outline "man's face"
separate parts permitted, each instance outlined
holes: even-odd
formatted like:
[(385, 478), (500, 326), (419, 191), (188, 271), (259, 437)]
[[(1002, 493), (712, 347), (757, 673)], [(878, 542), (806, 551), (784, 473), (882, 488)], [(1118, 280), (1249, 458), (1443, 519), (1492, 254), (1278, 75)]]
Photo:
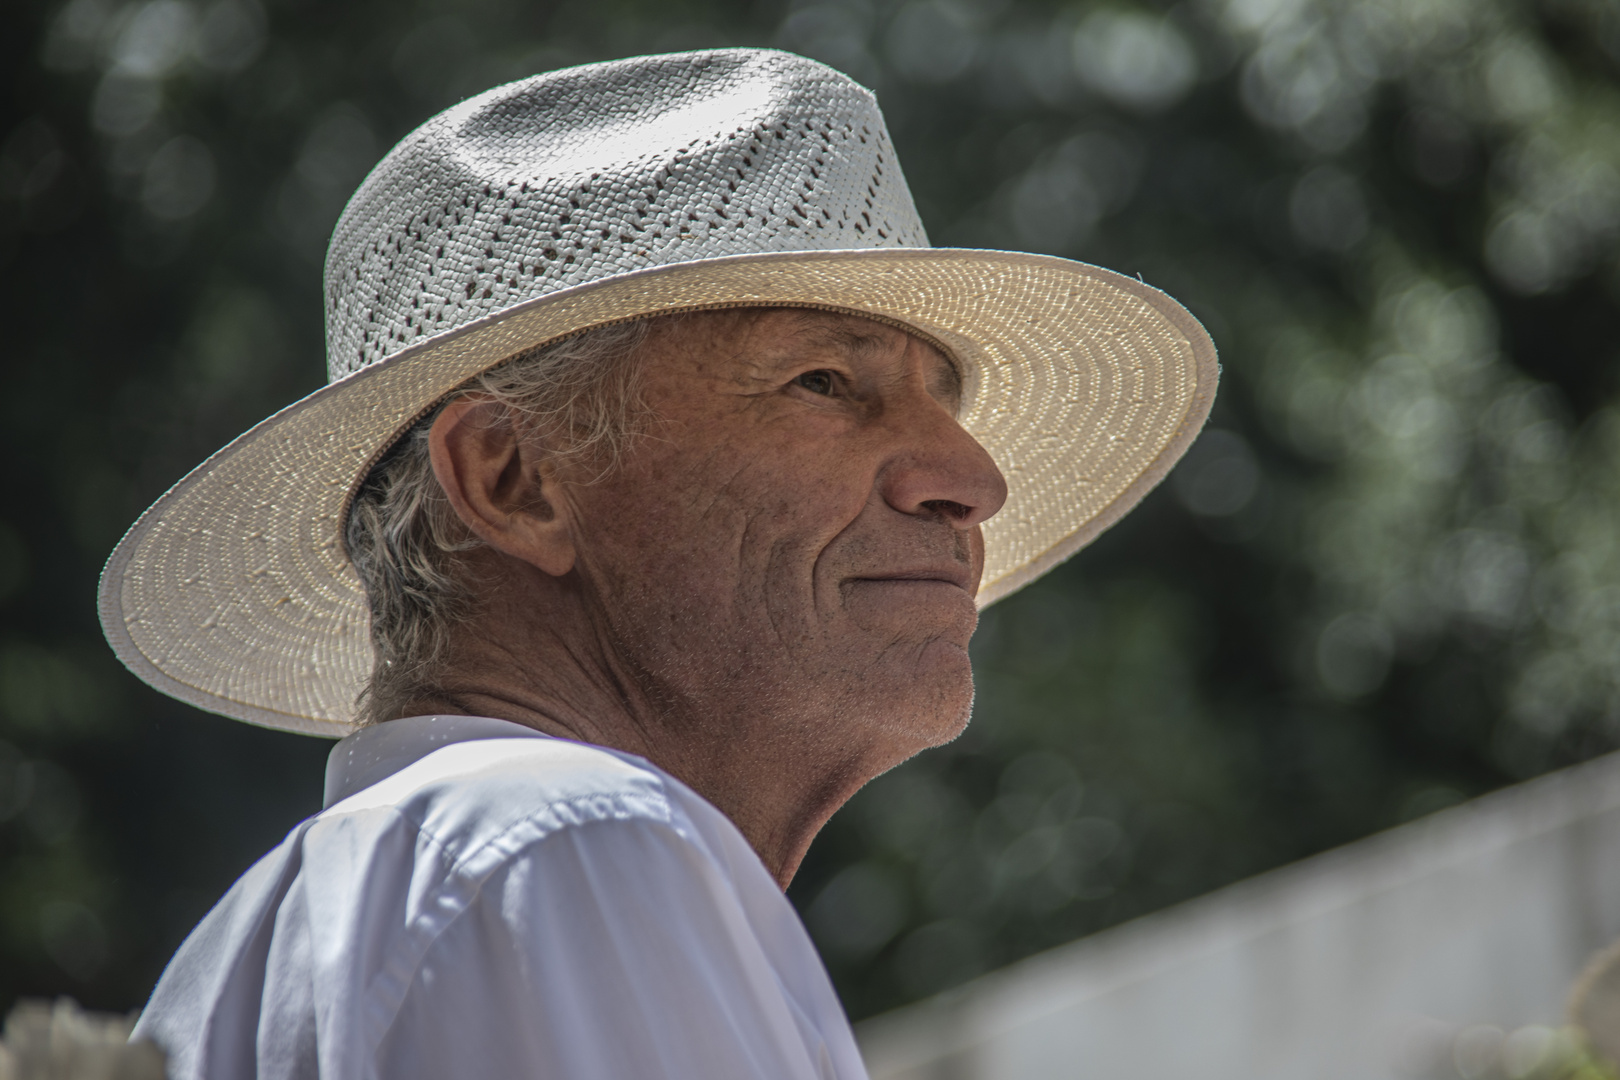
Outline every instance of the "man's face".
[(577, 524), (578, 569), (607, 635), (657, 702), (693, 722), (765, 725), (800, 722), (882, 742), (902, 756), (953, 737), (967, 721), (973, 690), (967, 647), (978, 618), (974, 601), (984, 558), (980, 524), (1001, 508), (1006, 482), (990, 457), (955, 421), (961, 384), (953, 364), (935, 348), (897, 329), (865, 319), (803, 310), (701, 314), (657, 323), (644, 351), (644, 395), (654, 418), (617, 468), (598, 481), (569, 487)]

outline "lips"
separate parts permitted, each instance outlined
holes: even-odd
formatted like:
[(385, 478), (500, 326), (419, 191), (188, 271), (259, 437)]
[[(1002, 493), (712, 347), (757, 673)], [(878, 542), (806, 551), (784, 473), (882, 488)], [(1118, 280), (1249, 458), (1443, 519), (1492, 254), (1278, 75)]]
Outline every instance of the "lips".
[(897, 584), (916, 583), (920, 584), (934, 583), (951, 585), (971, 594), (975, 585), (971, 569), (967, 566), (957, 563), (951, 563), (927, 567), (907, 569), (877, 574), (863, 574), (845, 579), (850, 583), (876, 583)]

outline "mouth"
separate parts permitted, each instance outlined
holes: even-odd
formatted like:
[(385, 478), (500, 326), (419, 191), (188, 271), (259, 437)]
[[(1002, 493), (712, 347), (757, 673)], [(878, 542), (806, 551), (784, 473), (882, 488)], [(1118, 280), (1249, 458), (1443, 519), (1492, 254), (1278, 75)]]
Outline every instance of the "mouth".
[(846, 584), (871, 584), (897, 587), (916, 586), (948, 586), (973, 595), (975, 583), (970, 569), (966, 565), (952, 564), (908, 569), (885, 573), (854, 576), (846, 579)]

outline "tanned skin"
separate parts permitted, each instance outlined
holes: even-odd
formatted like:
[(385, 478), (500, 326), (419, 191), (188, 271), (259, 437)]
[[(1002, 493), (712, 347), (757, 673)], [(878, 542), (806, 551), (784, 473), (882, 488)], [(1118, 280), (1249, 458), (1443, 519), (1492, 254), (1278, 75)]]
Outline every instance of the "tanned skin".
[(913, 755), (956, 737), (968, 720), (974, 690), (968, 651), (983, 560), (982, 523), (1003, 506), (1007, 485), (993, 460), (955, 420), (962, 386), (955, 366), (932, 345), (893, 327), (857, 317), (786, 309), (692, 315), (655, 323), (643, 351), (644, 402), (652, 415), (612, 468), (548, 452), (545, 438), (523, 438), (488, 399), (464, 397), (445, 408), (431, 430), (432, 466), (457, 515), (485, 545), (464, 555), (463, 571), (476, 592), (475, 616), (454, 628), (441, 693), (410, 703), (401, 716), (452, 713), (504, 718), (546, 733), (641, 755), (689, 785), (733, 820), (784, 890), (823, 823), (863, 784)]

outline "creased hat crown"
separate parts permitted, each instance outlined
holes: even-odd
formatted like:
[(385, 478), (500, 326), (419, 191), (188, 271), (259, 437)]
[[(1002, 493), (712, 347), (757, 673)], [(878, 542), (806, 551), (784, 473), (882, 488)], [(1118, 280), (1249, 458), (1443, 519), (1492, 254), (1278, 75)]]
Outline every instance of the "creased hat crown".
[(871, 92), (831, 68), (792, 54), (760, 50), (725, 50), (635, 58), (538, 76), (491, 90), (439, 115), (406, 138), (378, 164), (348, 205), (333, 235), (326, 266), (328, 366), (334, 381), (426, 339), (533, 298), (634, 270), (730, 254), (929, 245)]

